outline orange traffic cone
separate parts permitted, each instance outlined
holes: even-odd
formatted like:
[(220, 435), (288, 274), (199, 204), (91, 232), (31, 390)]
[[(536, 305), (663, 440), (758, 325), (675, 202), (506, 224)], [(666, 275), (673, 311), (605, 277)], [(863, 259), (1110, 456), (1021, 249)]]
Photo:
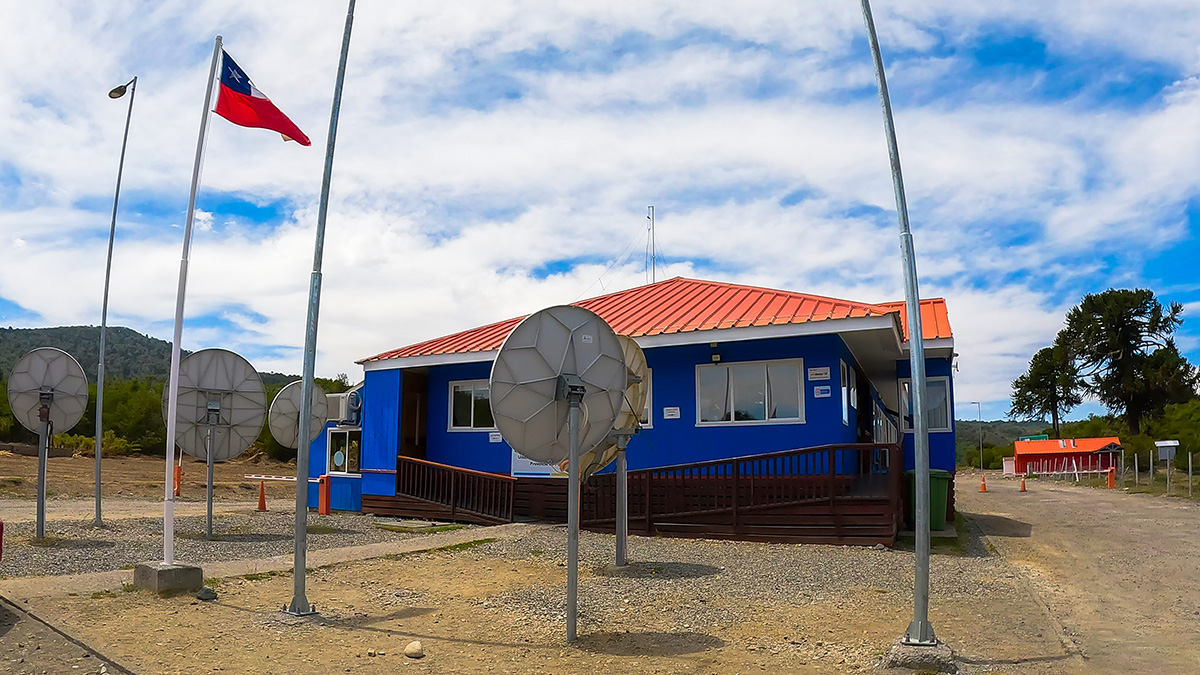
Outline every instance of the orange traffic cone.
[(979, 492), (984, 493), (988, 492), (986, 484), (986, 477), (981, 475), (981, 484)]
[(1024, 476), (1022, 476), (1021, 481), (1020, 488), (1019, 492), (1027, 492), (1026, 485), (1026, 480)]
[(1107, 489), (1115, 489), (1115, 467), (1110, 467), (1108, 472), (1108, 476)]
[(260, 491), (257, 512), (267, 512), (265, 493), (265, 481), (260, 481)]

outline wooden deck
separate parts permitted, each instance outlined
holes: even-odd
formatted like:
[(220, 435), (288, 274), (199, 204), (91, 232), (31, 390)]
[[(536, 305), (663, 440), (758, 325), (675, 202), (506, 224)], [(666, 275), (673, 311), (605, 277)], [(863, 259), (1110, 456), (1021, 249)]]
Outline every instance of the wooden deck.
[[(897, 445), (855, 444), (826, 446), (628, 472), (630, 532), (636, 534), (785, 542), (892, 545), (903, 518), (901, 450)], [(480, 523), (506, 522), (515, 519), (555, 522), (566, 522), (567, 488), (565, 479), (519, 479), (458, 469), (402, 457), (397, 497), (362, 496), (364, 512)], [(581, 496), (581, 526), (592, 531), (615, 530), (616, 475), (603, 473), (585, 482)], [(461, 493), (467, 489), (483, 491), (466, 500)], [(463, 472), (461, 480), (448, 477)]]

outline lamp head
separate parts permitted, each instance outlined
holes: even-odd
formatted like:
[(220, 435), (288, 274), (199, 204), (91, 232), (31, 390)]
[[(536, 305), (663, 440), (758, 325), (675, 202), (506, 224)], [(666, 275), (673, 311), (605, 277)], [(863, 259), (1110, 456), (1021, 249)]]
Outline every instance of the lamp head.
[(125, 94), (127, 90), (127, 84), (122, 84), (112, 89), (108, 94), (110, 98), (115, 99), (121, 98)]

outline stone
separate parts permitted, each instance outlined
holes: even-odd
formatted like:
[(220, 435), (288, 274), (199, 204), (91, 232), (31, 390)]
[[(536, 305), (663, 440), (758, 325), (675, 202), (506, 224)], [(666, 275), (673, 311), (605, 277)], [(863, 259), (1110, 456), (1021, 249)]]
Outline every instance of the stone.
[(205, 601), (212, 601), (217, 599), (217, 593), (212, 588), (205, 586), (198, 591), (195, 596), (198, 600)]
[(887, 548), (884, 544), (880, 543), (879, 543), (874, 546), (874, 550), (882, 551), (887, 549)]
[(169, 565), (158, 562), (151, 562), (137, 565), (134, 570), (134, 584), (137, 588), (158, 593), (189, 592), (195, 592), (203, 587), (203, 571), (200, 567), (177, 563)]
[(943, 642), (938, 641), (933, 645), (909, 645), (898, 639), (881, 662), (880, 667), (885, 668), (903, 668), (921, 672), (958, 673), (958, 666), (953, 650)]
[(412, 641), (404, 648), (404, 655), (409, 658), (418, 659), (423, 658), (425, 654), (421, 641)]

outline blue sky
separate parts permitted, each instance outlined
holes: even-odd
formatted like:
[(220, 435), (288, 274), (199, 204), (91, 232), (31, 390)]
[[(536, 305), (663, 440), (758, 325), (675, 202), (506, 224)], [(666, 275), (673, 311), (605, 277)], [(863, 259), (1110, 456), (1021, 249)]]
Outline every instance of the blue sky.
[[(326, 253), (318, 374), (359, 373), (355, 358), (554, 304), (644, 283), (645, 207), (656, 205), (661, 277), (680, 275), (769, 286), (865, 301), (899, 300), (903, 295), (890, 179), (875, 86), (857, 3), (800, 3), (764, 0), (731, 5), (715, 2), (585, 3), (360, 3), (341, 117)], [(1200, 6), (1185, 0), (1058, 2), (906, 0), (874, 6), (895, 109), (923, 295), (947, 298), (959, 353), (956, 397), (960, 415), (1004, 416), (1010, 382), (1060, 328), (1065, 311), (1087, 292), (1141, 285), (1187, 307), (1178, 343), (1193, 361), (1200, 360), (1200, 187)], [(114, 85), (139, 76), (118, 230), (109, 322), (169, 339), (191, 162), (213, 37), (220, 32), (230, 54), (315, 143), (308, 149), (212, 118), (190, 271), (185, 348), (220, 346), (241, 351), (261, 369), (299, 372), (316, 205), (344, 8), (338, 4), (125, 2), (0, 3), (0, 23), (24, 27), (2, 45), (4, 90), (22, 93), (0, 100), (1, 325), (98, 324), (111, 196), (127, 101), (103, 96)], [(73, 44), (73, 50), (46, 52), (46, 44)]]

